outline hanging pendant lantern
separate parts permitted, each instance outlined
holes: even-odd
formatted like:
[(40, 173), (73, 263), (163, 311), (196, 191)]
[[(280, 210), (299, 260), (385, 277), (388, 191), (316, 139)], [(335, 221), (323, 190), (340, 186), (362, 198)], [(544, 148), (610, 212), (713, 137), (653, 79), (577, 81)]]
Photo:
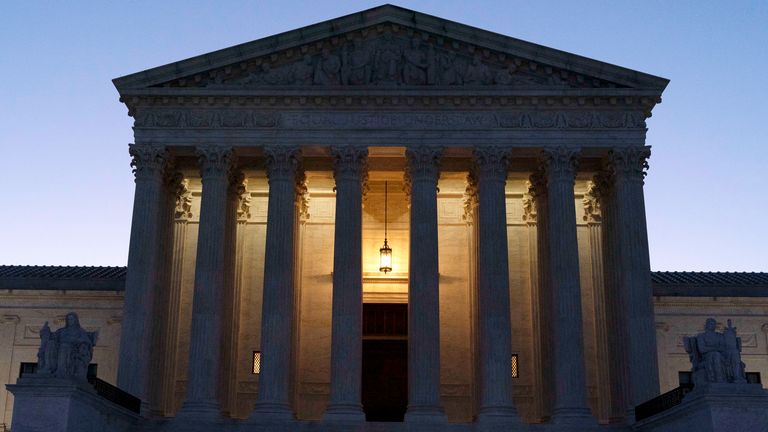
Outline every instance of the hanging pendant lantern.
[(387, 183), (385, 180), (385, 212), (384, 219), (385, 227), (384, 243), (380, 250), (380, 264), (379, 271), (385, 273), (385, 274), (392, 271), (392, 250), (389, 246), (387, 242), (387, 223), (388, 201), (388, 196)]

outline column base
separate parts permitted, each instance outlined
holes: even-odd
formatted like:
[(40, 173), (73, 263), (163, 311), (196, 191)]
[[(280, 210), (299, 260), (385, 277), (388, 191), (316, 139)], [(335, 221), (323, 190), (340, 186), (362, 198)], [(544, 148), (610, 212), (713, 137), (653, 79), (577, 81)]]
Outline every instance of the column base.
[(404, 421), (407, 423), (429, 423), (438, 424), (447, 423), (447, 418), (442, 408), (438, 406), (415, 406), (409, 405), (405, 414)]
[(587, 431), (598, 427), (598, 423), (592, 414), (590, 409), (586, 408), (554, 408), (551, 423), (560, 426), (573, 427), (580, 431), (583, 430)]
[(365, 413), (363, 412), (361, 404), (351, 404), (339, 403), (329, 405), (326, 410), (323, 417), (323, 422), (336, 423), (362, 423), (366, 421)]
[(216, 422), (222, 420), (219, 403), (214, 400), (204, 400), (200, 401), (185, 401), (173, 420), (173, 423), (183, 422), (188, 423), (205, 422), (203, 423)]
[(249, 418), (249, 423), (276, 422), (289, 422), (295, 420), (295, 416), (290, 406), (286, 403), (264, 402), (257, 402), (253, 411)]
[(515, 407), (511, 406), (501, 406), (497, 407), (489, 407), (481, 408), (477, 418), (477, 423), (488, 424), (522, 425), (522, 423)]

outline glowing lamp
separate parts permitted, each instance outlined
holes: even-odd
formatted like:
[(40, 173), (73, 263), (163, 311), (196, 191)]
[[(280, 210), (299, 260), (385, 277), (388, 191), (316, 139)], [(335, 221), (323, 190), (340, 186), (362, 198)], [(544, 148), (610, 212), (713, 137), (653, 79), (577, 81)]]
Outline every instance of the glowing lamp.
[(385, 274), (392, 271), (392, 249), (388, 246), (387, 239), (387, 228), (388, 196), (388, 188), (386, 180), (385, 183), (385, 204), (384, 227), (385, 232), (384, 239), (384, 243), (380, 250), (380, 264), (379, 271), (385, 273)]

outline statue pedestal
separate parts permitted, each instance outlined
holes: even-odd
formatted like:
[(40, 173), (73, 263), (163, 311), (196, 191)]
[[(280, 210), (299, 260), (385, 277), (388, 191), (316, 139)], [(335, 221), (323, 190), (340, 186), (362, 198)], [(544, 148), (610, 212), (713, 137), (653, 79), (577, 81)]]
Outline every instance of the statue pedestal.
[(724, 383), (697, 385), (683, 400), (681, 404), (639, 422), (634, 425), (635, 430), (643, 432), (677, 432), (681, 431), (710, 432), (723, 432), (746, 431), (760, 432), (768, 431), (768, 392), (759, 384), (740, 384)]
[(136, 425), (140, 418), (137, 414), (131, 412), (100, 397), (88, 382), (40, 375), (24, 375), (14, 384), (5, 386), (15, 396), (11, 431), (17, 432), (73, 432), (108, 431), (123, 432)]

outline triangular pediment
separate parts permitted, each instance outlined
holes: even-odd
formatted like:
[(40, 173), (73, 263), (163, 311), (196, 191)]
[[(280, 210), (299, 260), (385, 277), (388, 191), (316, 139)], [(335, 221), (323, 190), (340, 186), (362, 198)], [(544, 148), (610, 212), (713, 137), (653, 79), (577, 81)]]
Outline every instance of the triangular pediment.
[(141, 72), (116, 79), (115, 84), (121, 92), (141, 89), (162, 88), (221, 90), (324, 87), (369, 88), (416, 87), (453, 88), (494, 88), (540, 90), (615, 88), (654, 90), (660, 93), (667, 83), (665, 79), (582, 57), (390, 5), (376, 8)]

